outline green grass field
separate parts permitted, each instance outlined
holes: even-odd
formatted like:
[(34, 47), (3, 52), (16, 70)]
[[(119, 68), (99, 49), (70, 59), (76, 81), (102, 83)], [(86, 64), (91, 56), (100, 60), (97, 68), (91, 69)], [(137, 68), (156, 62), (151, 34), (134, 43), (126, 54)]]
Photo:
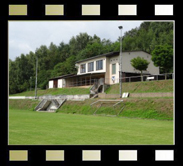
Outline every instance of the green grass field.
[(141, 119), (118, 117), (97, 116), (91, 115), (66, 114), (62, 113), (57, 113), (37, 112), (26, 109), (17, 109), (10, 107), (9, 112), (9, 145), (155, 145), (173, 145), (173, 121), (159, 120)]

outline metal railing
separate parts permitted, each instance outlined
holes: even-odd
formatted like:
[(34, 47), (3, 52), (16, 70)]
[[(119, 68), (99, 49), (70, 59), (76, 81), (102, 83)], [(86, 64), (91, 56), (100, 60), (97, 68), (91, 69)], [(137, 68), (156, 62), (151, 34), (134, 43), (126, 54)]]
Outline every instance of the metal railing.
[[(119, 110), (116, 114), (116, 116), (119, 116), (120, 112), (121, 113), (125, 106), (125, 104), (123, 100), (98, 100), (90, 104), (90, 105), (92, 108), (95, 104), (95, 107), (97, 103), (101, 103), (100, 104), (98, 108), (97, 107), (94, 113), (92, 114), (95, 115), (96, 115), (97, 111), (100, 110), (101, 107), (105, 104), (110, 104), (111, 103), (110, 107), (109, 108), (113, 109), (111, 108), (115, 109), (115, 107), (119, 106)], [(122, 102), (123, 105), (122, 106), (120, 105)]]
[[(70, 82), (66, 83), (65, 87), (70, 87), (85, 86), (98, 85), (98, 83), (102, 83), (104, 82), (106, 84), (114, 84), (119, 83), (119, 78), (116, 78), (112, 80), (111, 78), (104, 78), (100, 79), (85, 79), (78, 81), (68, 81)], [(123, 77), (122, 80), (123, 84), (125, 82), (134, 82), (147, 81), (164, 80), (165, 80), (165, 75), (166, 74), (160, 74), (158, 75), (144, 75), (141, 77), (142, 76), (137, 76)], [(166, 76), (167, 78), (166, 79), (174, 79), (174, 73), (167, 73)], [(56, 88), (55, 86), (52, 88)], [(67, 80), (65, 81), (67, 82)]]
[[(170, 79), (174, 79), (174, 73), (167, 73), (167, 74), (151, 75), (136, 76), (124, 77), (122, 78), (122, 82), (133, 82), (148, 81), (152, 81), (163, 80), (168, 79), (166, 80)], [(120, 79), (118, 78), (112, 80), (111, 78), (105, 78), (105, 82), (109, 82), (109, 81), (114, 84), (116, 83), (120, 83), (119, 82)]]

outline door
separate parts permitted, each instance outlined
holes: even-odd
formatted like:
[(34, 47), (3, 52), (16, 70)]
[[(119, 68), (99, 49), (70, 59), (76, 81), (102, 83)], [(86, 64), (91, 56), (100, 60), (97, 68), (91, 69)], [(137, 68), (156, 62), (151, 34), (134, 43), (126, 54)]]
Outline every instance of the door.
[(58, 86), (58, 80), (54, 80), (53, 88), (57, 88)]

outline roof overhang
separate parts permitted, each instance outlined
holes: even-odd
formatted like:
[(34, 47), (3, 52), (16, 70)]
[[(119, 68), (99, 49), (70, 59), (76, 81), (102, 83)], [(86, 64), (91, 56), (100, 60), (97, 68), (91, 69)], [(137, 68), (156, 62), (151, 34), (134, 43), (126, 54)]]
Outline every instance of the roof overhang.
[(77, 61), (75, 62), (78, 63), (90, 60), (97, 58), (104, 57), (108, 57), (112, 56), (119, 55), (119, 52), (110, 52), (108, 53), (95, 56), (85, 59)]
[(67, 77), (77, 75), (75, 74), (68, 74), (66, 75), (59, 76), (57, 77), (51, 78), (48, 80), (53, 80), (65, 78)]

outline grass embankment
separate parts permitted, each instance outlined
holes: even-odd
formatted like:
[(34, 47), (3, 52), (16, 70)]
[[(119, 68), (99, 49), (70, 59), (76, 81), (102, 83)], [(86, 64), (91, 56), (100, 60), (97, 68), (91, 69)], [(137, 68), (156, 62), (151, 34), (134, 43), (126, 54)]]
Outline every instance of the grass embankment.
[[(136, 93), (156, 92), (172, 92), (173, 90), (173, 80), (162, 80), (160, 81), (151, 81), (137, 82), (123, 83), (122, 86), (123, 92)], [(59, 88), (43, 90), (38, 90), (37, 93), (38, 96), (47, 95), (64, 95), (62, 94), (70, 95), (89, 94), (89, 88), (69, 87), (71, 88)], [(119, 94), (119, 84), (114, 84), (116, 85), (111, 85), (106, 91), (107, 94)], [(10, 96), (33, 96), (35, 95), (35, 91), (28, 91), (24, 92), (15, 94), (11, 94)]]
[(24, 100), (20, 99), (16, 100), (10, 99), (9, 102), (9, 109), (17, 109), (21, 110), (24, 109), (22, 110), (34, 111), (34, 108), (38, 105), (40, 101), (39, 100), (29, 99), (22, 99)]
[(150, 120), (125, 118), (108, 117), (104, 116), (82, 115), (71, 114), (51, 113), (45, 113), (41, 112), (31, 111), (33, 105), (27, 105), (26, 110), (23, 106), (20, 108), (13, 108), (15, 105), (14, 100), (10, 100), (9, 119), (9, 145), (115, 145), (154, 145), (152, 144), (161, 145), (173, 144), (173, 121)]
[[(84, 94), (89, 94), (89, 89), (91, 88), (78, 88), (72, 87), (70, 88), (56, 88), (52, 89), (40, 90), (37, 91), (37, 96), (48, 95), (74, 95), (79, 94), (77, 95)], [(14, 94), (9, 95), (11, 96), (33, 96), (35, 95), (35, 91), (26, 91), (25, 92)]]
[[(123, 83), (122, 86), (123, 92), (135, 93), (139, 93), (154, 92), (173, 92), (173, 80), (161, 80), (159, 81), (149, 81), (139, 82)], [(106, 91), (107, 94), (118, 94), (119, 92), (119, 84), (114, 84), (116, 85), (111, 85)]]
[[(136, 99), (130, 98), (132, 99), (125, 99), (124, 102), (125, 106), (123, 110), (119, 115), (119, 117), (140, 118), (151, 119), (168, 120), (172, 120), (173, 118), (173, 100), (168, 98), (164, 98), (158, 99), (154, 98), (142, 99)], [(108, 104), (104, 104), (99, 109), (100, 103), (96, 104), (92, 105), (94, 106), (90, 106), (90, 104), (98, 100), (96, 99), (87, 99), (89, 100), (81, 101), (67, 101), (56, 111), (59, 113), (74, 114), (78, 114), (93, 115), (93, 114), (98, 108), (98, 110), (95, 115), (114, 115), (118, 114), (123, 105), (124, 104), (121, 104), (114, 108), (111, 106), (115, 103)], [(38, 100), (32, 100), (29, 99), (25, 100), (9, 100), (9, 108), (12, 109), (17, 109), (34, 110), (34, 109), (39, 102)]]
[[(147, 99), (125, 99), (124, 102), (125, 106), (123, 110), (119, 115), (119, 117), (140, 118), (155, 119), (168, 120), (172, 120), (173, 118), (173, 100), (168, 98), (163, 98), (159, 99), (155, 98), (149, 98)], [(89, 99), (91, 100), (79, 101), (69, 101), (65, 102), (63, 106), (58, 110), (58, 112), (76, 114), (87, 114), (85, 115), (93, 114), (97, 109), (99, 110), (95, 113), (102, 116), (102, 114), (109, 115), (115, 115), (119, 113), (121, 108), (123, 107), (123, 103), (114, 108), (111, 106), (115, 103), (107, 104), (103, 104), (101, 108), (100, 106), (100, 102), (97, 104), (92, 105), (94, 106), (90, 106), (91, 103), (96, 101), (97, 100), (93, 100)]]

